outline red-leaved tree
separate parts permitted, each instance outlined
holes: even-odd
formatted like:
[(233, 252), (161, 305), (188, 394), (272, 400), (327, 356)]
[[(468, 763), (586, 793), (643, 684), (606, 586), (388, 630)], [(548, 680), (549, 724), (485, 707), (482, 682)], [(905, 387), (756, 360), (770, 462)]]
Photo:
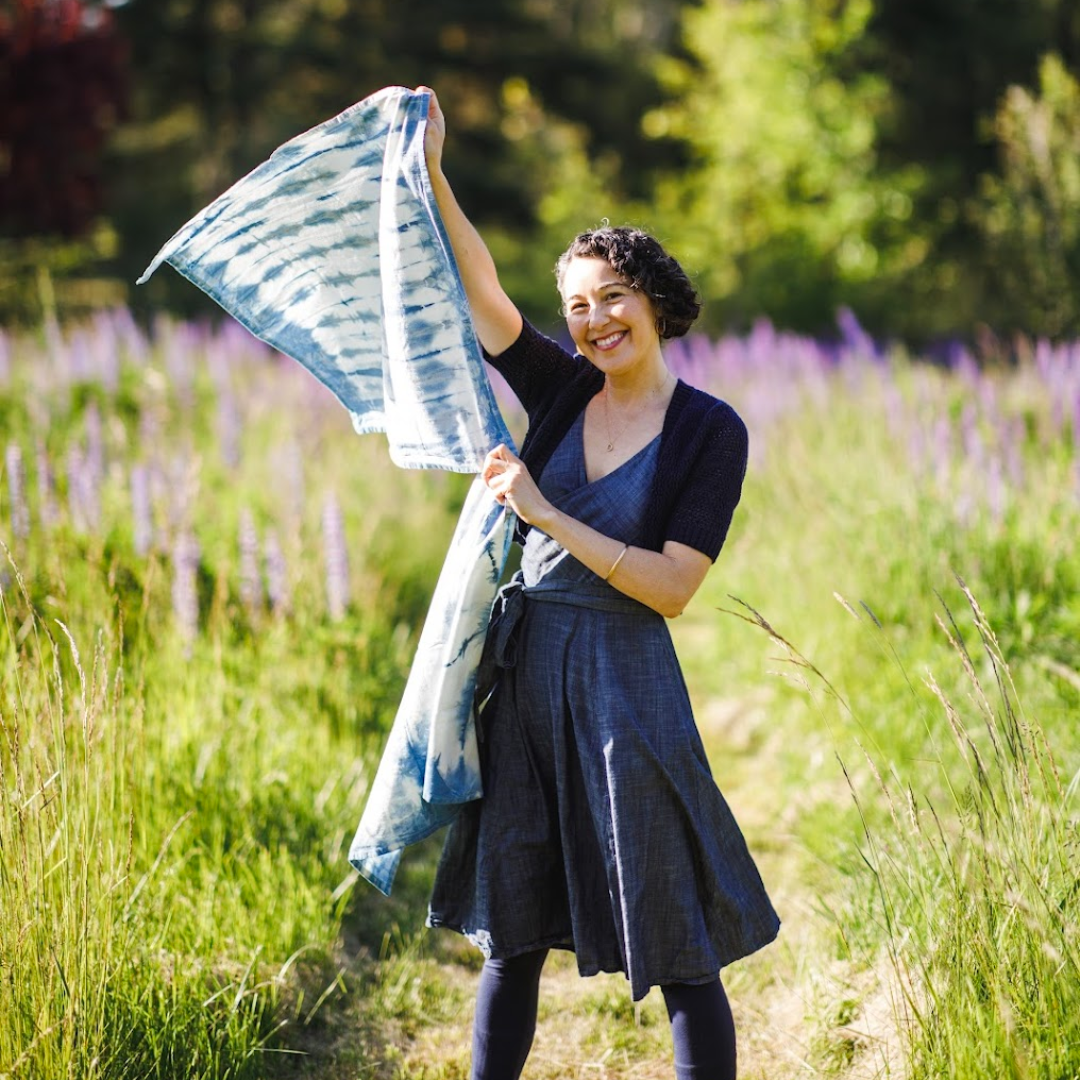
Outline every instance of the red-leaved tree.
[(103, 208), (101, 157), (108, 135), (125, 111), (127, 52), (108, 9), (80, 0), (16, 0), (0, 17), (0, 232), (9, 236), (59, 235), (73, 238), (84, 232)]

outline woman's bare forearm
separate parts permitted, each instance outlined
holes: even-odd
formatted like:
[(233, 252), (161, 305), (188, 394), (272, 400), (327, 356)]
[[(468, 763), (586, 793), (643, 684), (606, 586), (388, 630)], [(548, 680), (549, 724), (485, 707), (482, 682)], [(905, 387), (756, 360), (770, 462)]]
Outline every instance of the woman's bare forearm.
[(491, 355), (498, 355), (515, 342), (521, 331), (522, 320), (517, 308), (501, 287), (496, 266), (483, 239), (462, 210), (441, 168), (432, 169), (429, 162), (429, 176), (440, 214), (449, 237), (480, 342)]
[(516, 307), (501, 287), (494, 262), (483, 239), (462, 210), (442, 169), (442, 157), (446, 134), (446, 121), (436, 94), (430, 87), (421, 86), (417, 89), (429, 94), (428, 116), (424, 136), (424, 151), (428, 174), (438, 209), (448, 235), (469, 304), (478, 338), (490, 355), (499, 355), (515, 342), (521, 331), (522, 319)]
[(622, 543), (602, 534), (579, 520), (552, 508), (550, 515), (545, 515), (542, 525), (534, 524), (600, 577), (606, 580), (621, 592), (639, 601), (669, 619), (680, 615), (702, 582), (711, 564), (709, 557), (687, 546), (668, 541), (661, 552), (629, 545), (624, 553)]

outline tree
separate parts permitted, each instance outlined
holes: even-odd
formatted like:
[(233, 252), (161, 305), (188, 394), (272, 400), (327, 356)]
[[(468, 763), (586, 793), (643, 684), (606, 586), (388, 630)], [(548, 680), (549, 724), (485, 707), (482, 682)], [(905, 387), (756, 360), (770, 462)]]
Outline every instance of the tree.
[[(560, 155), (573, 152), (589, 162), (606, 162), (622, 190), (640, 194), (651, 188), (653, 171), (677, 157), (677, 143), (644, 137), (639, 116), (662, 102), (664, 94), (653, 73), (653, 54), (676, 37), (679, 0), (567, 0), (561, 4), (500, 0), (171, 0), (132, 0), (118, 10), (119, 23), (131, 42), (136, 83), (134, 119), (121, 134), (112, 163), (115, 179), (113, 209), (122, 240), (122, 272), (129, 280), (146, 264), (158, 241), (286, 139), (384, 85), (429, 83), (437, 88), (450, 120), (447, 165), (462, 203), (478, 223), (518, 255), (527, 250), (540, 224), (539, 205), (560, 186)], [(163, 274), (137, 296), (143, 303), (187, 307), (200, 302)]]
[(829, 325), (839, 303), (870, 304), (881, 285), (919, 261), (925, 251), (910, 221), (913, 198), (924, 178), (920, 169), (879, 170), (877, 152), (878, 129), (890, 106), (888, 83), (873, 73), (850, 70), (850, 58), (861, 41), (872, 11), (870, 0), (710, 0), (686, 18), (687, 45), (699, 64), (695, 71), (680, 67), (670, 74), (681, 94), (679, 103), (648, 118), (652, 130), (677, 134), (693, 145), (696, 156), (688, 177), (675, 176), (662, 186), (659, 215), (675, 245), (695, 270), (709, 301), (710, 321), (745, 325), (762, 313), (799, 329), (820, 330)]
[(992, 277), (1000, 301), (1000, 318), (1006, 329), (1025, 329), (1056, 336), (1080, 334), (1080, 297), (1076, 296), (1080, 272), (1080, 83), (1067, 71), (1059, 56), (1048, 54), (1041, 64), (1037, 94), (1021, 86), (1009, 87), (1000, 104), (994, 128), (1002, 158), (1000, 172), (986, 174), (974, 217), (986, 240)]
[(48, 234), (71, 238), (86, 234), (105, 204), (100, 152), (126, 109), (126, 51), (108, 10), (79, 0), (16, 0), (13, 10), (0, 16), (0, 233), (20, 237)]

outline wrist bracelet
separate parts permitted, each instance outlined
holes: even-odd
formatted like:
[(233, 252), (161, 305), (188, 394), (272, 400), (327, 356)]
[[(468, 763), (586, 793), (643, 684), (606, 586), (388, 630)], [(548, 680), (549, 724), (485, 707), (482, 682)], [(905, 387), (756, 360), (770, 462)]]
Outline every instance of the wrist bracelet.
[(609, 580), (623, 559), (629, 549), (630, 545), (627, 544), (623, 546), (621, 551), (608, 571), (604, 576), (602, 580), (607, 581)]

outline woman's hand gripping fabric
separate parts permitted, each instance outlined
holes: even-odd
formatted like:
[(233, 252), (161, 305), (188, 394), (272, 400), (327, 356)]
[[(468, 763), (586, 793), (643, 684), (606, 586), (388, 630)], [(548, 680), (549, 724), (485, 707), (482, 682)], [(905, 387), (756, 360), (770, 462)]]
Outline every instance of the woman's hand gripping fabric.
[(442, 156), (446, 135), (446, 120), (434, 90), (424, 84), (416, 88), (417, 92), (425, 92), (430, 95), (429, 100), (427, 122), (424, 133), (424, 147), (425, 157), (430, 171), (438, 171), (441, 167)]
[(502, 443), (487, 454), (481, 473), (481, 477), (498, 502), (510, 509), (523, 521), (543, 529), (545, 523), (555, 512), (554, 508), (542, 494), (522, 460)]

